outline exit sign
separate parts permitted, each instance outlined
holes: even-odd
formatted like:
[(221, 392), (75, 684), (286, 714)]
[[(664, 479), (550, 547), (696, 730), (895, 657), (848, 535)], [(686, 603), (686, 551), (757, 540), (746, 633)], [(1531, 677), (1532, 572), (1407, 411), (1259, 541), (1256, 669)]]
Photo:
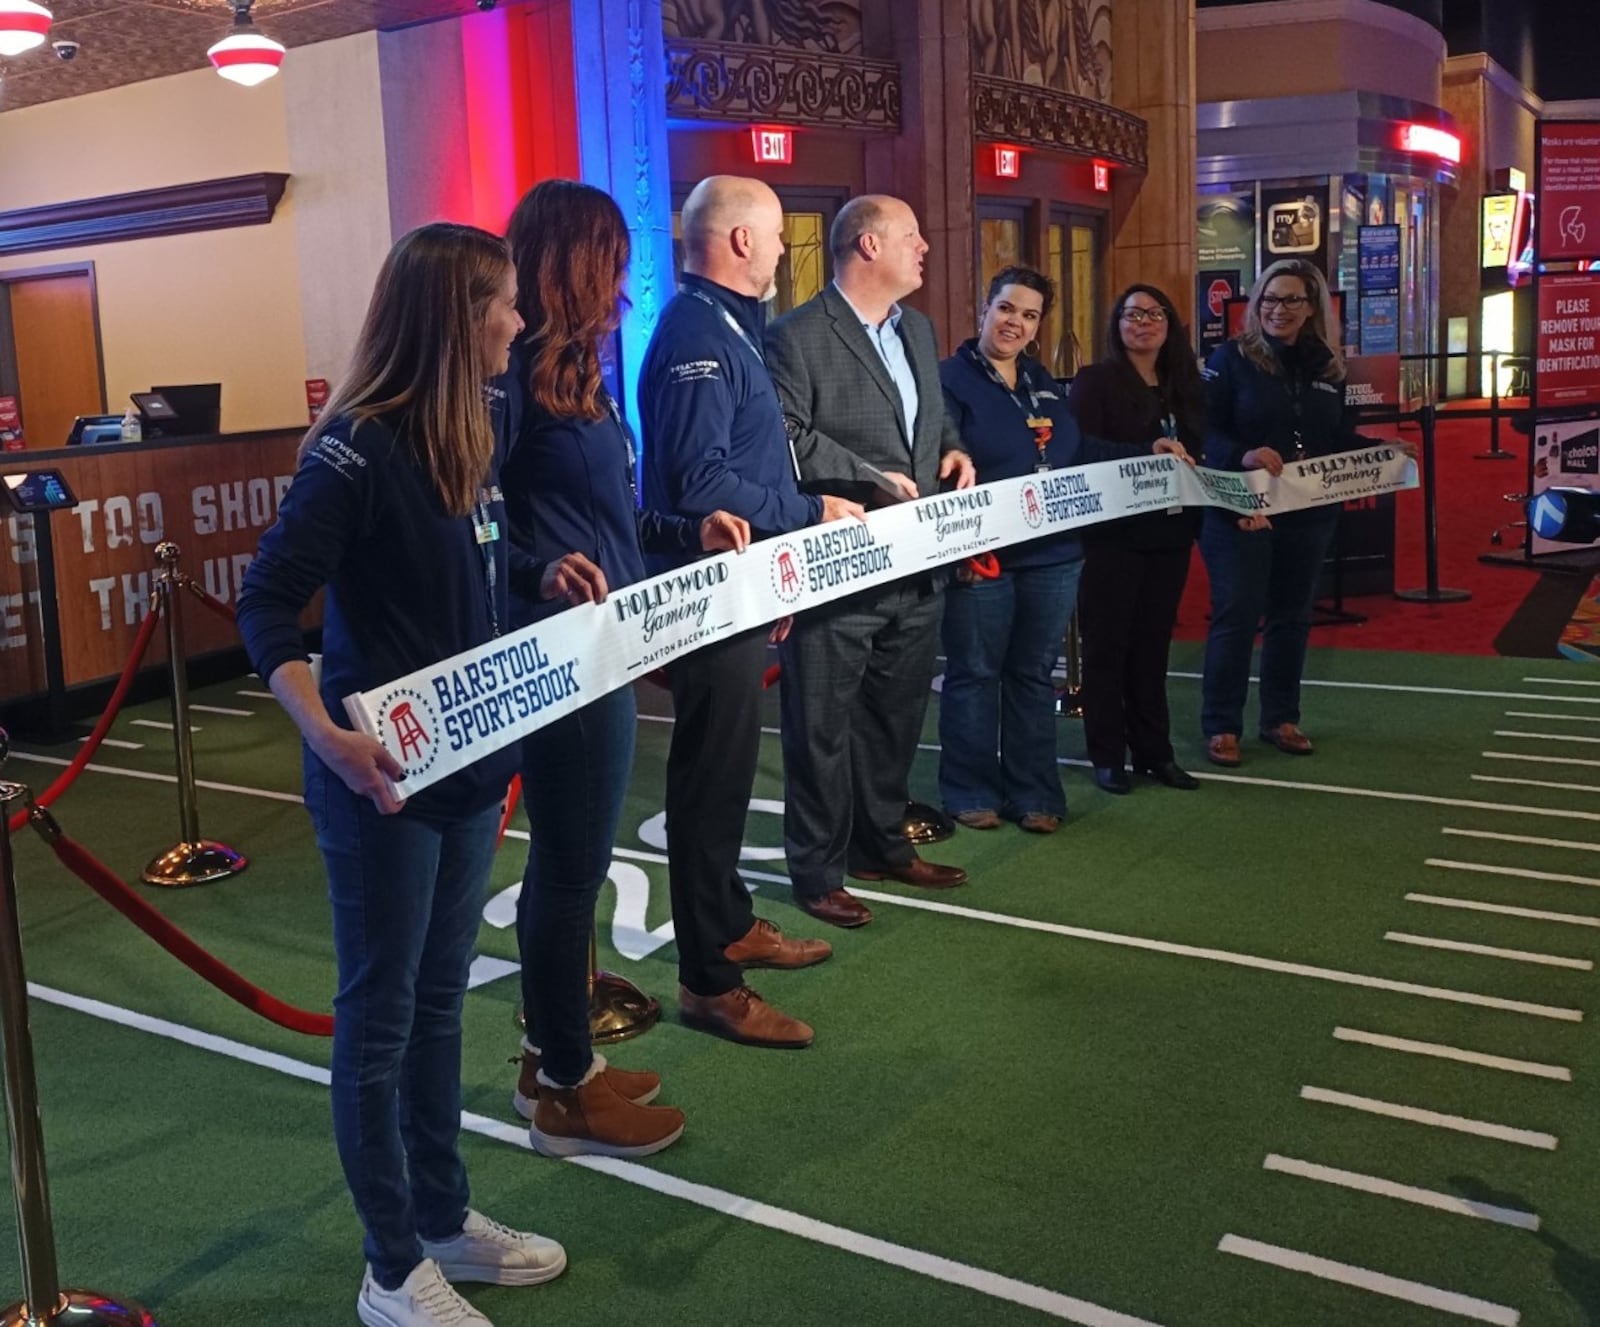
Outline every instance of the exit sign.
[(995, 145), (993, 150), (995, 173), (998, 178), (1017, 179), (1020, 175), (1020, 148), (1008, 145)]
[(751, 131), (755, 163), (761, 164), (791, 164), (793, 160), (793, 131), (789, 129), (755, 126)]

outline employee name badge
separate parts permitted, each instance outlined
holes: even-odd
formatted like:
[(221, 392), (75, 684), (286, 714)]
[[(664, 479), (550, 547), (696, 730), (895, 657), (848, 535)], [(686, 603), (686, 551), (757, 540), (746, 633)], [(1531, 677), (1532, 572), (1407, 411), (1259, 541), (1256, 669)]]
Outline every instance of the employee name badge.
[(1053, 468), (1046, 456), (1046, 448), (1053, 435), (1053, 423), (1050, 418), (1036, 415), (1027, 416), (1026, 424), (1033, 431), (1038, 455), (1038, 460), (1033, 468), (1035, 473), (1049, 473)]
[(489, 517), (485, 509), (473, 515), (473, 525), (476, 542), (480, 545), (489, 545), (500, 538), (500, 531), (498, 522)]

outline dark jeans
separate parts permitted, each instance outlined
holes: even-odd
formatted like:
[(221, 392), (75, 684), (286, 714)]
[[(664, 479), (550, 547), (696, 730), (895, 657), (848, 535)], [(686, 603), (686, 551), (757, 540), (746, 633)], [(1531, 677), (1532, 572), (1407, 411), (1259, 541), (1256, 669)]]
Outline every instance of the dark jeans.
[(1088, 548), (1077, 603), (1082, 646), (1082, 690), (1084, 731), (1088, 757), (1095, 767), (1121, 768), (1127, 755), (1136, 768), (1155, 768), (1173, 760), (1166, 681), (1170, 644), (1188, 572), (1192, 547), (1143, 550), (1108, 544)]
[(938, 771), (944, 809), (953, 814), (985, 808), (1015, 820), (1033, 812), (1064, 817), (1066, 804), (1059, 773), (1052, 673), (1075, 605), (1083, 562), (1075, 560), (1002, 572), (998, 579), (953, 584), (947, 589), (943, 625), (946, 668), (938, 713), (942, 752)]
[(724, 957), (724, 948), (742, 938), (755, 923), (749, 892), (738, 870), (746, 818), (759, 758), (763, 674), (766, 667), (768, 628), (764, 627), (696, 651), (667, 666), (676, 716), (667, 763), (666, 808), (670, 889), (681, 985), (696, 995), (716, 996), (742, 986), (742, 967)]
[(1294, 513), (1277, 518), (1271, 530), (1241, 532), (1233, 515), (1207, 510), (1200, 543), (1211, 584), (1212, 617), (1206, 643), (1202, 688), (1202, 731), (1207, 736), (1242, 733), (1256, 625), (1262, 624), (1259, 728), (1263, 731), (1300, 720), (1300, 690), (1317, 580), (1337, 524), (1337, 507)]
[(909, 776), (925, 717), (935, 665), (943, 595), (919, 575), (803, 613), (779, 651), (782, 668), (781, 698), (785, 788), (784, 843), (795, 895), (818, 898), (842, 886), (846, 869), (880, 869), (909, 865), (917, 854), (903, 832)]
[(423, 1258), (419, 1239), (446, 1239), (461, 1230), (468, 1204), (468, 1182), (457, 1144), (461, 1106), (461, 1011), (495, 843), (496, 805), (440, 825), (406, 814), (381, 816), (366, 797), (357, 797), (317, 759), (306, 756), (305, 797), (328, 873), (338, 976), (332, 1056), (331, 1102), (337, 1150), (366, 1235), (364, 1249), (376, 1280), (387, 1289), (397, 1288)]
[(635, 698), (631, 685), (607, 694), (574, 713), (524, 737), (521, 748), (523, 793), (530, 825), (529, 852), (516, 912), (524, 1010), (529, 1041), (540, 1048), (542, 1070), (552, 1081), (565, 1085), (577, 1084), (592, 1064), (589, 1012), (589, 943), (598, 893), (607, 875), (633, 760), (636, 730)]

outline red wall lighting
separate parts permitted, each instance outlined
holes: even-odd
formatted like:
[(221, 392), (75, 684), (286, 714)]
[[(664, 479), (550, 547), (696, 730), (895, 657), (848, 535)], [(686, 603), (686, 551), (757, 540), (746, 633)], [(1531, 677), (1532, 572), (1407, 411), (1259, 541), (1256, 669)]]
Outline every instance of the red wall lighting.
[(751, 130), (754, 159), (757, 164), (793, 164), (793, 131), (789, 128), (754, 126)]
[(1431, 155), (1452, 163), (1460, 163), (1462, 146), (1458, 136), (1435, 126), (1415, 123), (1406, 123), (1401, 126), (1401, 146), (1403, 150)]
[(1094, 191), (1102, 193), (1109, 192), (1111, 187), (1111, 163), (1097, 159), (1092, 162), (1092, 179)]
[(994, 145), (993, 150), (994, 168), (997, 178), (1016, 179), (1020, 177), (1020, 149), (1012, 145)]

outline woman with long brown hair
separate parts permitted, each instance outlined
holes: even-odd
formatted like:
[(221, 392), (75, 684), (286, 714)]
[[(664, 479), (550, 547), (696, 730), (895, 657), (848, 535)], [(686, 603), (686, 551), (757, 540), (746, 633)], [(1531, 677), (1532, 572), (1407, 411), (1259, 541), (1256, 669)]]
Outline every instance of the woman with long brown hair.
[[(392, 790), (403, 769), (378, 741), (352, 729), (341, 700), (488, 642), (505, 629), (507, 555), (497, 477), (497, 421), (486, 404), (485, 383), (506, 368), (510, 344), (521, 330), (514, 269), (501, 239), (471, 227), (435, 223), (403, 236), (384, 262), (347, 375), (302, 445), (298, 470), (245, 576), (238, 604), (238, 626), (255, 667), (301, 730), (305, 747), (305, 801), (327, 869), (338, 975), (331, 1071), (332, 1113), (339, 1157), (366, 1234), (367, 1271), (356, 1308), (367, 1327), (491, 1327), (454, 1289), (453, 1280), (530, 1285), (561, 1274), (567, 1259), (558, 1243), (507, 1229), (469, 1209), (467, 1178), (457, 1145), (461, 1107), (461, 1011), (494, 848), (499, 802), (516, 764), (514, 748), (492, 753), (401, 803)], [(309, 665), (297, 619), (306, 603), (326, 584), (321, 685)]]
[[(503, 473), (512, 558), (513, 620), (518, 627), (645, 578), (644, 551), (741, 549), (749, 539), (749, 524), (720, 510), (698, 522), (637, 509), (633, 437), (603, 379), (600, 348), (619, 323), (630, 243), (621, 211), (607, 194), (583, 183), (553, 179), (539, 184), (521, 200), (510, 219), (508, 238), (519, 275), (519, 310), (528, 327), (502, 383), (518, 423)], [(526, 1034), (514, 1105), (529, 1122), (532, 1146), (545, 1155), (645, 1156), (661, 1150), (682, 1135), (681, 1111), (649, 1105), (661, 1088), (657, 1074), (618, 1070), (592, 1051), (589, 1026), (589, 939), (597, 895), (606, 876), (632, 764), (636, 721), (633, 691), (625, 686), (527, 737), (522, 744), (522, 783), (530, 826), (529, 855), (517, 908)]]

